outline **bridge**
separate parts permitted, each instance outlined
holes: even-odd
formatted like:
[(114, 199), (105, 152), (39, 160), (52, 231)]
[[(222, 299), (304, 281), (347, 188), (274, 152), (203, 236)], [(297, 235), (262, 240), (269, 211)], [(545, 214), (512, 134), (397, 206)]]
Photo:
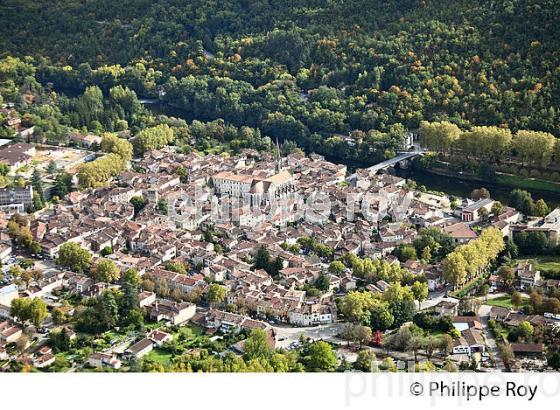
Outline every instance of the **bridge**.
[[(395, 157), (374, 165), (366, 169), (370, 174), (374, 174), (378, 172), (383, 169), (388, 169), (386, 168), (392, 167), (398, 163), (412, 158), (421, 155), (426, 151), (422, 149), (415, 145), (413, 151), (401, 152)], [(354, 182), (356, 178), (356, 172), (347, 177), (346, 181), (350, 183)]]

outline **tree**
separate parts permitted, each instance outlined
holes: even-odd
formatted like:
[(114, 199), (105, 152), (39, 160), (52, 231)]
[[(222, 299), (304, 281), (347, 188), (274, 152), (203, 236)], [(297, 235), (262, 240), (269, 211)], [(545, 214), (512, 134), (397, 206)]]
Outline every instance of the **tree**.
[(131, 160), (133, 151), (133, 147), (131, 143), (126, 140), (119, 137), (113, 134), (105, 133), (103, 136), (101, 144), (101, 150), (107, 153), (111, 153), (116, 154), (121, 157), (123, 161), (127, 162)]
[(120, 280), (122, 284), (128, 283), (136, 287), (140, 287), (142, 280), (137, 270), (133, 268), (129, 268), (123, 273)]
[(66, 267), (75, 271), (81, 273), (88, 269), (91, 265), (92, 261), (92, 257), (90, 253), (86, 250), (80, 247), (77, 243), (71, 242), (67, 242), (60, 247), (59, 254), (57, 261), (59, 265)]
[(461, 131), (456, 125), (448, 122), (437, 122), (429, 123), (424, 121), (420, 125), (419, 134), (420, 144), (428, 149), (445, 153), (449, 152), (455, 141), (459, 138)]
[(185, 275), (187, 275), (190, 268), (188, 264), (181, 262), (168, 262), (165, 266), (166, 269), (175, 272)]
[(53, 175), (57, 173), (58, 171), (58, 169), (56, 164), (54, 161), (50, 161), (48, 164), (47, 168), (46, 170), (48, 174)]
[(135, 196), (130, 199), (130, 203), (133, 205), (134, 209), (134, 214), (136, 215), (145, 207), (147, 202), (145, 198), (142, 196)]
[(352, 323), (348, 323), (346, 324), (345, 324), (340, 334), (341, 339), (345, 340), (347, 342), (347, 346), (350, 346), (350, 342), (354, 340), (355, 338), (355, 333), (356, 325), (350, 324)]
[(72, 178), (73, 178), (71, 174), (64, 172), (60, 172), (62, 173), (57, 174), (55, 178), (55, 182), (53, 190), (53, 194), (61, 198), (62, 198), (72, 191)]
[(67, 322), (68, 321), (68, 317), (63, 309), (57, 307), (53, 309), (51, 314), (54, 324), (59, 325)]
[(553, 154), (556, 141), (555, 137), (549, 133), (536, 131), (519, 130), (516, 134), (513, 140), (513, 147), (521, 161), (530, 164), (539, 166), (545, 168), (551, 163), (551, 159)]
[(358, 352), (358, 356), (356, 361), (354, 364), (354, 369), (364, 372), (370, 372), (375, 371), (376, 356), (374, 352), (370, 350), (362, 350)]
[(441, 336), (440, 340), (439, 349), (441, 352), (442, 356), (447, 356), (453, 349), (453, 339), (449, 334), (445, 334)]
[(212, 305), (218, 305), (222, 303), (224, 301), (227, 294), (227, 289), (223, 286), (216, 284), (211, 284), (209, 287), (207, 295), (207, 301)]
[(261, 246), (258, 250), (256, 255), (254, 259), (253, 268), (256, 269), (262, 269), (266, 270), (269, 268), (270, 262), (270, 254), (267, 249), (263, 246)]
[(464, 282), (467, 276), (467, 262), (463, 256), (459, 253), (452, 252), (454, 253), (449, 254), (442, 264), (443, 268), (443, 276), (446, 281), (450, 283), (455, 287), (460, 284)]
[(101, 258), (97, 262), (92, 271), (92, 275), (95, 280), (102, 282), (112, 283), (116, 282), (120, 279), (121, 273), (119, 269), (112, 260)]
[(534, 211), (534, 202), (530, 193), (526, 191), (518, 189), (511, 190), (508, 200), (508, 204), (512, 207), (518, 210), (527, 215), (533, 215)]
[(17, 298), (11, 301), (11, 315), (18, 318), (22, 322), (29, 320), (37, 327), (39, 327), (48, 315), (48, 312), (46, 304), (42, 299), (38, 298), (33, 299), (27, 298)]
[(43, 186), (41, 173), (37, 167), (35, 167), (33, 171), (31, 179), (33, 188), (34, 190), (38, 195), (41, 201), (43, 200)]
[(265, 331), (261, 329), (253, 329), (248, 337), (245, 341), (244, 354), (244, 358), (248, 361), (254, 359), (267, 359), (271, 356), (272, 351), (268, 343), (268, 337)]
[(337, 358), (331, 346), (327, 343), (323, 341), (316, 341), (309, 344), (304, 348), (302, 360), (305, 366), (306, 371), (313, 372), (324, 372), (335, 371), (337, 364)]
[(530, 339), (533, 335), (534, 333), (534, 329), (532, 325), (527, 321), (523, 321), (519, 324), (518, 329), (518, 335), (524, 339), (526, 340)]
[(372, 331), (370, 327), (364, 326), (358, 326), (356, 329), (355, 333), (355, 337), (356, 339), (359, 343), (360, 349), (362, 346), (362, 344), (367, 344), (371, 342), (372, 338)]
[(375, 304), (379, 303), (370, 292), (351, 291), (341, 299), (338, 306), (340, 313), (342, 313), (347, 320), (356, 323), (368, 323), (370, 319), (370, 310)]
[(60, 329), (52, 330), (49, 335), (49, 342), (53, 349), (57, 352), (65, 352), (69, 350), (71, 346), (71, 340), (67, 330), (65, 327)]
[(327, 275), (324, 274), (324, 272), (321, 272), (317, 278), (314, 283), (314, 287), (322, 291), (328, 291), (330, 287), (330, 281)]
[(397, 371), (397, 367), (393, 358), (391, 357), (386, 357), (383, 361), (381, 365), (382, 368), (389, 372), (395, 372)]
[(455, 364), (451, 361), (450, 360), (446, 360), (444, 366), (443, 365), (443, 370), (450, 373), (457, 372), (457, 368)]
[(520, 293), (516, 291), (514, 291), (511, 296), (511, 301), (513, 306), (517, 309), (523, 304), (523, 299)]
[(541, 198), (535, 203), (534, 210), (534, 215), (536, 216), (543, 217), (550, 213), (550, 210), (548, 206), (545, 201)]
[(501, 202), (497, 201), (496, 200), (492, 206), (491, 211), (491, 212), (495, 218), (501, 215), (503, 211), (503, 206)]
[(394, 322), (394, 318), (388, 307), (386, 303), (378, 303), (370, 308), (370, 314), (371, 320), (370, 324), (373, 330), (384, 331), (392, 327)]
[(134, 149), (139, 153), (143, 153), (150, 150), (162, 148), (172, 142), (175, 138), (173, 129), (166, 124), (161, 124), (154, 127), (147, 128), (138, 133), (134, 141)]
[(513, 269), (509, 266), (505, 265), (502, 265), (498, 271), (498, 275), (506, 288), (511, 288), (513, 285), (515, 281), (515, 273)]
[[(395, 249), (395, 255), (401, 262), (405, 262), (409, 260), (415, 260), (417, 259), (417, 255), (416, 248), (410, 245), (402, 244)], [(426, 246), (424, 249), (428, 248)]]
[(419, 308), (421, 309), (421, 305), (423, 301), (427, 299), (428, 295), (428, 291), (429, 291), (427, 283), (417, 281), (412, 284), (411, 288), (412, 292), (413, 293), (416, 300), (418, 300), (419, 304)]
[(474, 200), (479, 200), (485, 198), (490, 198), (490, 193), (486, 188), (482, 187), (483, 188), (475, 189), (471, 192), (470, 197)]
[(96, 188), (104, 185), (113, 177), (117, 175), (125, 169), (125, 161), (117, 154), (110, 153), (91, 162), (85, 163), (79, 166), (77, 176), (78, 180), (78, 184), (81, 189)]
[(343, 273), (346, 268), (344, 264), (341, 261), (337, 260), (332, 262), (331, 263), (329, 266), (329, 272), (337, 276)]
[(552, 352), (547, 358), (547, 362), (548, 366), (557, 371), (560, 369), (560, 353), (558, 352)]
[(515, 357), (512, 349), (510, 344), (508, 343), (501, 343), (497, 345), (500, 356), (502, 360), (506, 366), (509, 366)]
[(388, 347), (393, 350), (404, 351), (402, 352), (411, 350), (412, 344), (412, 340), (413, 336), (409, 328), (410, 327), (401, 327), (395, 334), (391, 335), (388, 339)]

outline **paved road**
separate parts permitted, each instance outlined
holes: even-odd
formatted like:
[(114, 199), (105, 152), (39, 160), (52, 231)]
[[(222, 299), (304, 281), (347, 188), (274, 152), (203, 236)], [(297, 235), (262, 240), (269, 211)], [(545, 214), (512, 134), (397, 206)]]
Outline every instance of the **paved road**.
[(494, 357), (496, 365), (496, 369), (500, 371), (505, 371), (506, 369), (498, 350), (496, 341), (492, 332), (488, 327), (489, 314), (492, 306), (486, 305), (482, 305), (478, 312), (484, 327), (484, 338), (485, 336), (488, 352)]
[(335, 336), (340, 333), (345, 323), (334, 323), (332, 324), (309, 327), (287, 327), (279, 326), (273, 327), (276, 333), (277, 347), (282, 348), (287, 348), (291, 343), (299, 341), (299, 339), (302, 334), (306, 337), (316, 340), (322, 339), (323, 340), (333, 342), (337, 342), (341, 341)]

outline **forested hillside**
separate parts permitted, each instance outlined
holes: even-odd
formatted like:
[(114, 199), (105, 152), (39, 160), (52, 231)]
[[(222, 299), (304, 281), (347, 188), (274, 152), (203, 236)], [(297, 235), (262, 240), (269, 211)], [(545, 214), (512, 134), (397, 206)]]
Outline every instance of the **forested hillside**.
[[(449, 120), (466, 130), (475, 125), (493, 125), (512, 129), (532, 129), (560, 135), (560, 15), (558, 0), (463, 1), (397, 0), (191, 0), (129, 0), (121, 3), (108, 0), (44, 0), (4, 0), (0, 8), (0, 51), (5, 55), (32, 56), (37, 67), (37, 79), (44, 84), (51, 82), (57, 87), (83, 91), (87, 85), (97, 85), (106, 92), (115, 85), (127, 86), (143, 96), (155, 96), (160, 89), (166, 90), (164, 100), (190, 113), (191, 117), (207, 121), (221, 118), (238, 126), (246, 125), (260, 129), (267, 136), (294, 140), (304, 147), (324, 153), (334, 153), (342, 159), (365, 159), (375, 161), (391, 155), (397, 150), (402, 128), (417, 128), (422, 120)], [(336, 135), (353, 132), (357, 144), (349, 145)]]

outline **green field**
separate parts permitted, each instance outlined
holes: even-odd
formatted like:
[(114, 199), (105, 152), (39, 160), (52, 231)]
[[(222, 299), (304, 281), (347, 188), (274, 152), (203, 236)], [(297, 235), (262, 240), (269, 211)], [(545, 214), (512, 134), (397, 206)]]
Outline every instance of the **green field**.
[(160, 364), (165, 365), (169, 364), (170, 361), (173, 356), (173, 354), (163, 349), (157, 348), (156, 346), (149, 354), (145, 356), (147, 360), (148, 359)]
[(551, 272), (560, 273), (560, 256), (540, 256), (532, 260), (535, 268), (543, 272)]
[(557, 192), (560, 190), (560, 184), (555, 182), (546, 180), (531, 178), (525, 178), (520, 176), (516, 176), (504, 174), (498, 174), (495, 182), (502, 185), (505, 185), (521, 189), (532, 190), (544, 190), (548, 191)]
[[(506, 308), (513, 308), (513, 305), (511, 301), (511, 296), (509, 295), (505, 295), (507, 296), (501, 296), (497, 298), (492, 299), (488, 299), (485, 303), (486, 305), (503, 307)], [(523, 301), (522, 306), (527, 304), (528, 302), (528, 298), (523, 298)]]

